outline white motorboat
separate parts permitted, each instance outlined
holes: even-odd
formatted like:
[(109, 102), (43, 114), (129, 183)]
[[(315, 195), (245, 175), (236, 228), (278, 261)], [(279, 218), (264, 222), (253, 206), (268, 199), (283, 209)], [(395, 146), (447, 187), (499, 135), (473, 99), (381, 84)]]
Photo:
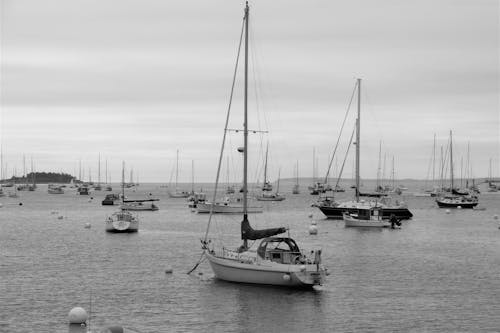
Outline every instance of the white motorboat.
[(358, 208), (356, 213), (350, 213), (346, 212), (343, 214), (343, 218), (346, 227), (389, 227), (391, 222), (382, 219), (382, 214), (378, 208), (365, 208), (367, 209)]

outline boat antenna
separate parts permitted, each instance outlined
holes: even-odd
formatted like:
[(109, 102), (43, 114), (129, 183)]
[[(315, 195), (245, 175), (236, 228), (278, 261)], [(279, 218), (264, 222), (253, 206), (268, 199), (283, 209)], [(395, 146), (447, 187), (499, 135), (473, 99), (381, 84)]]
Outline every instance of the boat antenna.
[(357, 98), (357, 109), (356, 132), (356, 187), (355, 191), (356, 195), (356, 202), (359, 202), (359, 198), (360, 176), (360, 160), (359, 162), (360, 156), (360, 117), (361, 95), (361, 80), (359, 77), (357, 80), (358, 95)]

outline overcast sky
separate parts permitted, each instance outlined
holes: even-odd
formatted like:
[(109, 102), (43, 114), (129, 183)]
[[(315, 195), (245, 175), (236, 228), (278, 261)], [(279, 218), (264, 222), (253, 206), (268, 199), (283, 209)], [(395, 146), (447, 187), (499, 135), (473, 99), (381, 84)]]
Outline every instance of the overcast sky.
[[(461, 157), (466, 164), (466, 149), (469, 141), (473, 176), (488, 176), (489, 158), (494, 158), (494, 173), (499, 176), (500, 135), (499, 82), (499, 0), (427, 0), (251, 1), (250, 128), (269, 131), (269, 135), (250, 136), (252, 167), (262, 160), (262, 147), (269, 140), (269, 173), (274, 181), (281, 167), (281, 177), (292, 177), (297, 159), (302, 177), (312, 176), (312, 150), (316, 149), (319, 175), (324, 175), (328, 159), (338, 137), (343, 117), (357, 77), (362, 78), (362, 178), (376, 178), (380, 141), (389, 174), (392, 155), (395, 160), (395, 173), (398, 178), (427, 178), (435, 132), (438, 140), (438, 150), (447, 143), (449, 129), (454, 133), (455, 170), (459, 169)], [(88, 174), (89, 166), (96, 180), (98, 154), (107, 159), (113, 180), (119, 180), (121, 160), (133, 167), (142, 182), (169, 182), (178, 148), (180, 152), (180, 181), (189, 182), (194, 159), (196, 181), (214, 181), (243, 15), (244, 1), (200, 0), (187, 1), (137, 0), (1, 0), (1, 135), (4, 159), (9, 176), (14, 167), (22, 174), (22, 156), (33, 157), (37, 170), (77, 172), (80, 158)], [(240, 133), (232, 133), (229, 144), (232, 178), (240, 179), (239, 157), (235, 151), (241, 143)], [(237, 83), (231, 128), (241, 128), (242, 85)], [(352, 158), (348, 159), (345, 172), (347, 178), (352, 174)], [(338, 164), (342, 160), (348, 138), (344, 137)]]

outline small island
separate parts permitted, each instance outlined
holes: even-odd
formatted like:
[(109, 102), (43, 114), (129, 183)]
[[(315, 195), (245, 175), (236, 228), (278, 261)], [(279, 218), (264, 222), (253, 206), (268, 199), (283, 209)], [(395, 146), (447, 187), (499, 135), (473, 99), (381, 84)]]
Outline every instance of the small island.
[(46, 172), (32, 172), (22, 177), (14, 177), (14, 176), (9, 179), (4, 179), (0, 180), (0, 184), (10, 184), (14, 183), (17, 184), (25, 184), (56, 183), (60, 183), (65, 184), (73, 182), (78, 183), (75, 177), (69, 174), (64, 173)]

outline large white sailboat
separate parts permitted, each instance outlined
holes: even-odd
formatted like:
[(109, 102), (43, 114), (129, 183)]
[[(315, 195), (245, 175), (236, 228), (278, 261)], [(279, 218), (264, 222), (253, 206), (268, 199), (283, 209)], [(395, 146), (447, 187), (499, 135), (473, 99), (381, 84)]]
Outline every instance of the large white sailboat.
[[(268, 229), (256, 230), (251, 227), (248, 218), (248, 184), (247, 180), (248, 166), (248, 114), (247, 110), (248, 102), (248, 37), (249, 7), (247, 2), (245, 7), (244, 26), (245, 53), (244, 102), (244, 127), (243, 131), (244, 147), (238, 151), (243, 152), (243, 220), (241, 224), (241, 237), (244, 243), (237, 249), (232, 250), (225, 247), (218, 247), (208, 237), (212, 215), (210, 214), (206, 233), (202, 243), (202, 247), (215, 275), (218, 279), (233, 282), (285, 286), (290, 287), (311, 287), (322, 283), (327, 271), (321, 263), (321, 250), (314, 251), (311, 258), (307, 257), (299, 248), (296, 242), (291, 237), (275, 237), (288, 231), (283, 227)], [(214, 194), (214, 202), (216, 195), (225, 138), (224, 134)], [(261, 240), (255, 249), (248, 245), (248, 240), (253, 241)], [(227, 130), (227, 119), (226, 121), (225, 134)]]

